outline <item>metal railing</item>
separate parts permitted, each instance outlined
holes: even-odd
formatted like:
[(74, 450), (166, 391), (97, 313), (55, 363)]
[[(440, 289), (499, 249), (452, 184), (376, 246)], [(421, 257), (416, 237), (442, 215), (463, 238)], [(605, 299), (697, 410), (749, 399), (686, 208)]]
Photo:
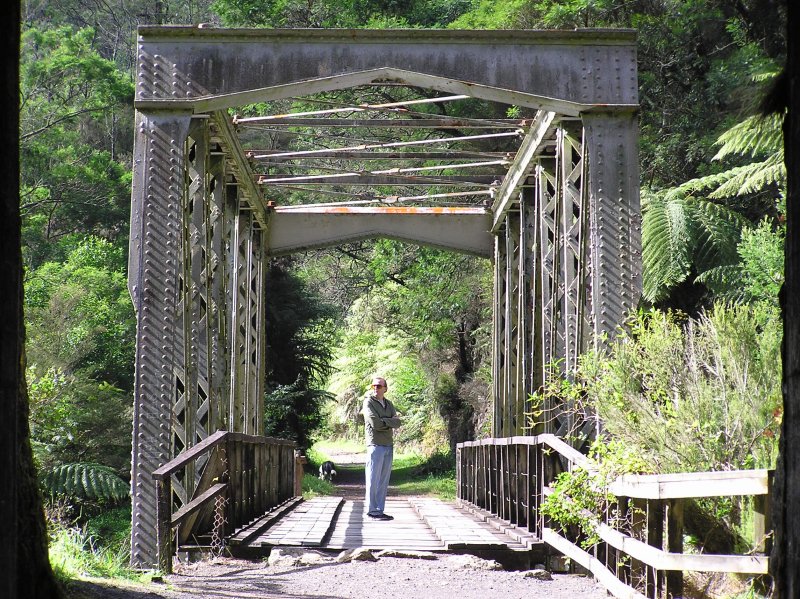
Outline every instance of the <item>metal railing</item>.
[[(157, 509), (157, 540), (159, 569), (166, 573), (172, 572), (172, 557), (177, 548), (192, 538), (209, 537), (212, 544), (221, 544), (225, 537), (296, 494), (296, 459), (295, 442), (219, 430), (152, 473), (156, 481)], [(173, 494), (173, 477), (180, 477), (186, 468), (195, 468), (195, 462), (200, 459), (206, 460), (192, 499), (175, 509), (177, 501)]]
[[(582, 468), (592, 473), (595, 465), (583, 455), (553, 435), (498, 438), (462, 443), (457, 446), (457, 497), (462, 504), (487, 513), (540, 540), (589, 571), (617, 598), (663, 598), (683, 596), (683, 572), (690, 571), (764, 575), (768, 573), (770, 471), (756, 470), (620, 476), (601, 490), (614, 496), (613, 509), (603, 509), (586, 515), (594, 534), (600, 541), (587, 551), (580, 546), (581, 533), (573, 527), (559, 532), (541, 512), (541, 504), (552, 490), (551, 485), (559, 473)], [(684, 552), (683, 538), (684, 503), (695, 498), (752, 496), (754, 509), (754, 536), (757, 546), (751, 555), (721, 555)]]

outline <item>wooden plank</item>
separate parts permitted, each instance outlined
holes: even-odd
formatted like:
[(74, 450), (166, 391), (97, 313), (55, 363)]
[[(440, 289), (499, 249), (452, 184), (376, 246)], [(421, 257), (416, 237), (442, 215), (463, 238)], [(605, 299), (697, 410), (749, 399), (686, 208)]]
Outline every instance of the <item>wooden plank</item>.
[(329, 532), (340, 507), (344, 500), (340, 497), (320, 497), (304, 502), (289, 514), (275, 526), (267, 529), (249, 544), (253, 545), (298, 545), (319, 546)]
[(216, 445), (222, 442), (228, 434), (227, 431), (217, 431), (178, 456), (153, 472), (153, 479), (161, 480), (174, 473), (185, 466), (200, 455), (208, 451)]
[(646, 499), (691, 498), (748, 495), (768, 495), (768, 470), (735, 471), (684, 473), (658, 475), (624, 475), (610, 485), (609, 489), (614, 495)]
[(619, 580), (598, 560), (549, 528), (543, 528), (543, 540), (553, 547), (591, 572), (596, 579), (612, 594), (619, 599), (647, 599), (644, 595), (629, 587)]
[(205, 492), (185, 505), (172, 515), (171, 524), (173, 527), (178, 525), (187, 517), (198, 510), (208, 501), (224, 493), (227, 487), (226, 483), (219, 483), (214, 485)]
[[(215, 447), (204, 469), (193, 495), (193, 499), (198, 497), (214, 484), (219, 482), (224, 472), (225, 468), (220, 455), (221, 447)], [(182, 545), (188, 541), (194, 532), (194, 526), (199, 515), (199, 510), (187, 516), (180, 529), (178, 542)], [(204, 525), (201, 521), (200, 526)]]
[(694, 554), (671, 553), (661, 550), (625, 535), (604, 524), (599, 524), (596, 528), (601, 539), (610, 545), (623, 551), (629, 555), (659, 570), (683, 571), (720, 572), (751, 574), (768, 574), (769, 557), (753, 555), (748, 556), (730, 555)]
[(247, 544), (256, 537), (264, 532), (268, 527), (273, 526), (287, 513), (303, 501), (302, 497), (293, 497), (276, 507), (270, 510), (260, 518), (248, 526), (241, 529), (231, 536), (227, 541), (233, 545)]

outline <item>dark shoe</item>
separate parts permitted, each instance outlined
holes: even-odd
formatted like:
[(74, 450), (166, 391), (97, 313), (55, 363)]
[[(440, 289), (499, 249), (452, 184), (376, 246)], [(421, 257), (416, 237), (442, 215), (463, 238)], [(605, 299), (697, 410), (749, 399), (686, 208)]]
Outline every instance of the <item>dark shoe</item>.
[(371, 518), (376, 520), (389, 521), (394, 519), (393, 517), (387, 514), (379, 513), (367, 513), (367, 516)]

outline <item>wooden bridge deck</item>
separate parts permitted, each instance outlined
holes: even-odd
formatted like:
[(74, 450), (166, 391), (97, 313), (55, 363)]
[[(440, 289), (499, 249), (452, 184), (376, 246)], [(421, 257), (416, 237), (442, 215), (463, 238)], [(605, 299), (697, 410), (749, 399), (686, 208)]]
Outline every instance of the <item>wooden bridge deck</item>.
[(386, 512), (395, 518), (391, 521), (380, 521), (365, 517), (363, 500), (346, 500), (341, 497), (320, 497), (301, 502), (296, 500), (273, 511), (237, 533), (229, 540), (232, 546), (250, 554), (266, 554), (273, 546), (300, 546), (331, 550), (342, 550), (362, 547), (380, 550), (428, 551), (433, 552), (487, 550), (527, 551), (541, 543), (531, 535), (509, 534), (493, 526), (485, 517), (459, 507), (454, 503), (426, 497), (391, 497), (387, 499)]

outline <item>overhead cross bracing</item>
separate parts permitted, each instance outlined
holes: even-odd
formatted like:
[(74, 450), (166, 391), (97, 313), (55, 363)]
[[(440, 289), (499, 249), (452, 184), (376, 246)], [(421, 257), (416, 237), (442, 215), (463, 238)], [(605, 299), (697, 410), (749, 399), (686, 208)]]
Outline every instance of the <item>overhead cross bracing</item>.
[[(352, 186), (371, 186), (370, 199), (365, 199), (355, 190), (351, 201), (357, 205), (408, 203), (419, 205), (472, 205), (490, 199), (523, 136), (525, 120), (504, 118), (509, 106), (493, 107), (494, 118), (482, 119), (462, 116), (470, 109), (466, 95), (444, 95), (418, 88), (393, 86), (388, 88), (379, 83), (329, 94), (329, 100), (294, 98), (258, 107), (261, 116), (235, 116), (233, 122), (239, 129), (260, 184), (280, 187), (271, 191), (278, 206), (320, 202), (319, 196), (339, 195), (342, 204), (349, 203), (345, 196)], [(442, 147), (437, 153), (416, 151), (392, 152), (393, 148)], [(305, 108), (324, 102), (335, 108), (311, 110)], [(463, 196), (456, 190), (444, 191), (444, 187), (463, 189)], [(373, 98), (393, 101), (376, 102)]]
[[(271, 255), (372, 237), (390, 237), (492, 258), (494, 270), (493, 363), (494, 437), (512, 436), (524, 431), (530, 396), (555, 368), (571, 369), (591, 340), (613, 333), (639, 298), (640, 263), (637, 137), (637, 83), (635, 33), (625, 30), (531, 31), (432, 31), (222, 30), (191, 27), (144, 27), (139, 30), (129, 286), (138, 318), (134, 410), (132, 561), (136, 566), (154, 565), (159, 550), (153, 532), (158, 511), (151, 473), (174, 457), (189, 452), (219, 429), (258, 437), (263, 430), (261, 407), (264, 388), (266, 265)], [(170, 481), (173, 504), (192, 506), (206, 473), (200, 460)], [(542, 425), (547, 433), (569, 429), (569, 409)]]

